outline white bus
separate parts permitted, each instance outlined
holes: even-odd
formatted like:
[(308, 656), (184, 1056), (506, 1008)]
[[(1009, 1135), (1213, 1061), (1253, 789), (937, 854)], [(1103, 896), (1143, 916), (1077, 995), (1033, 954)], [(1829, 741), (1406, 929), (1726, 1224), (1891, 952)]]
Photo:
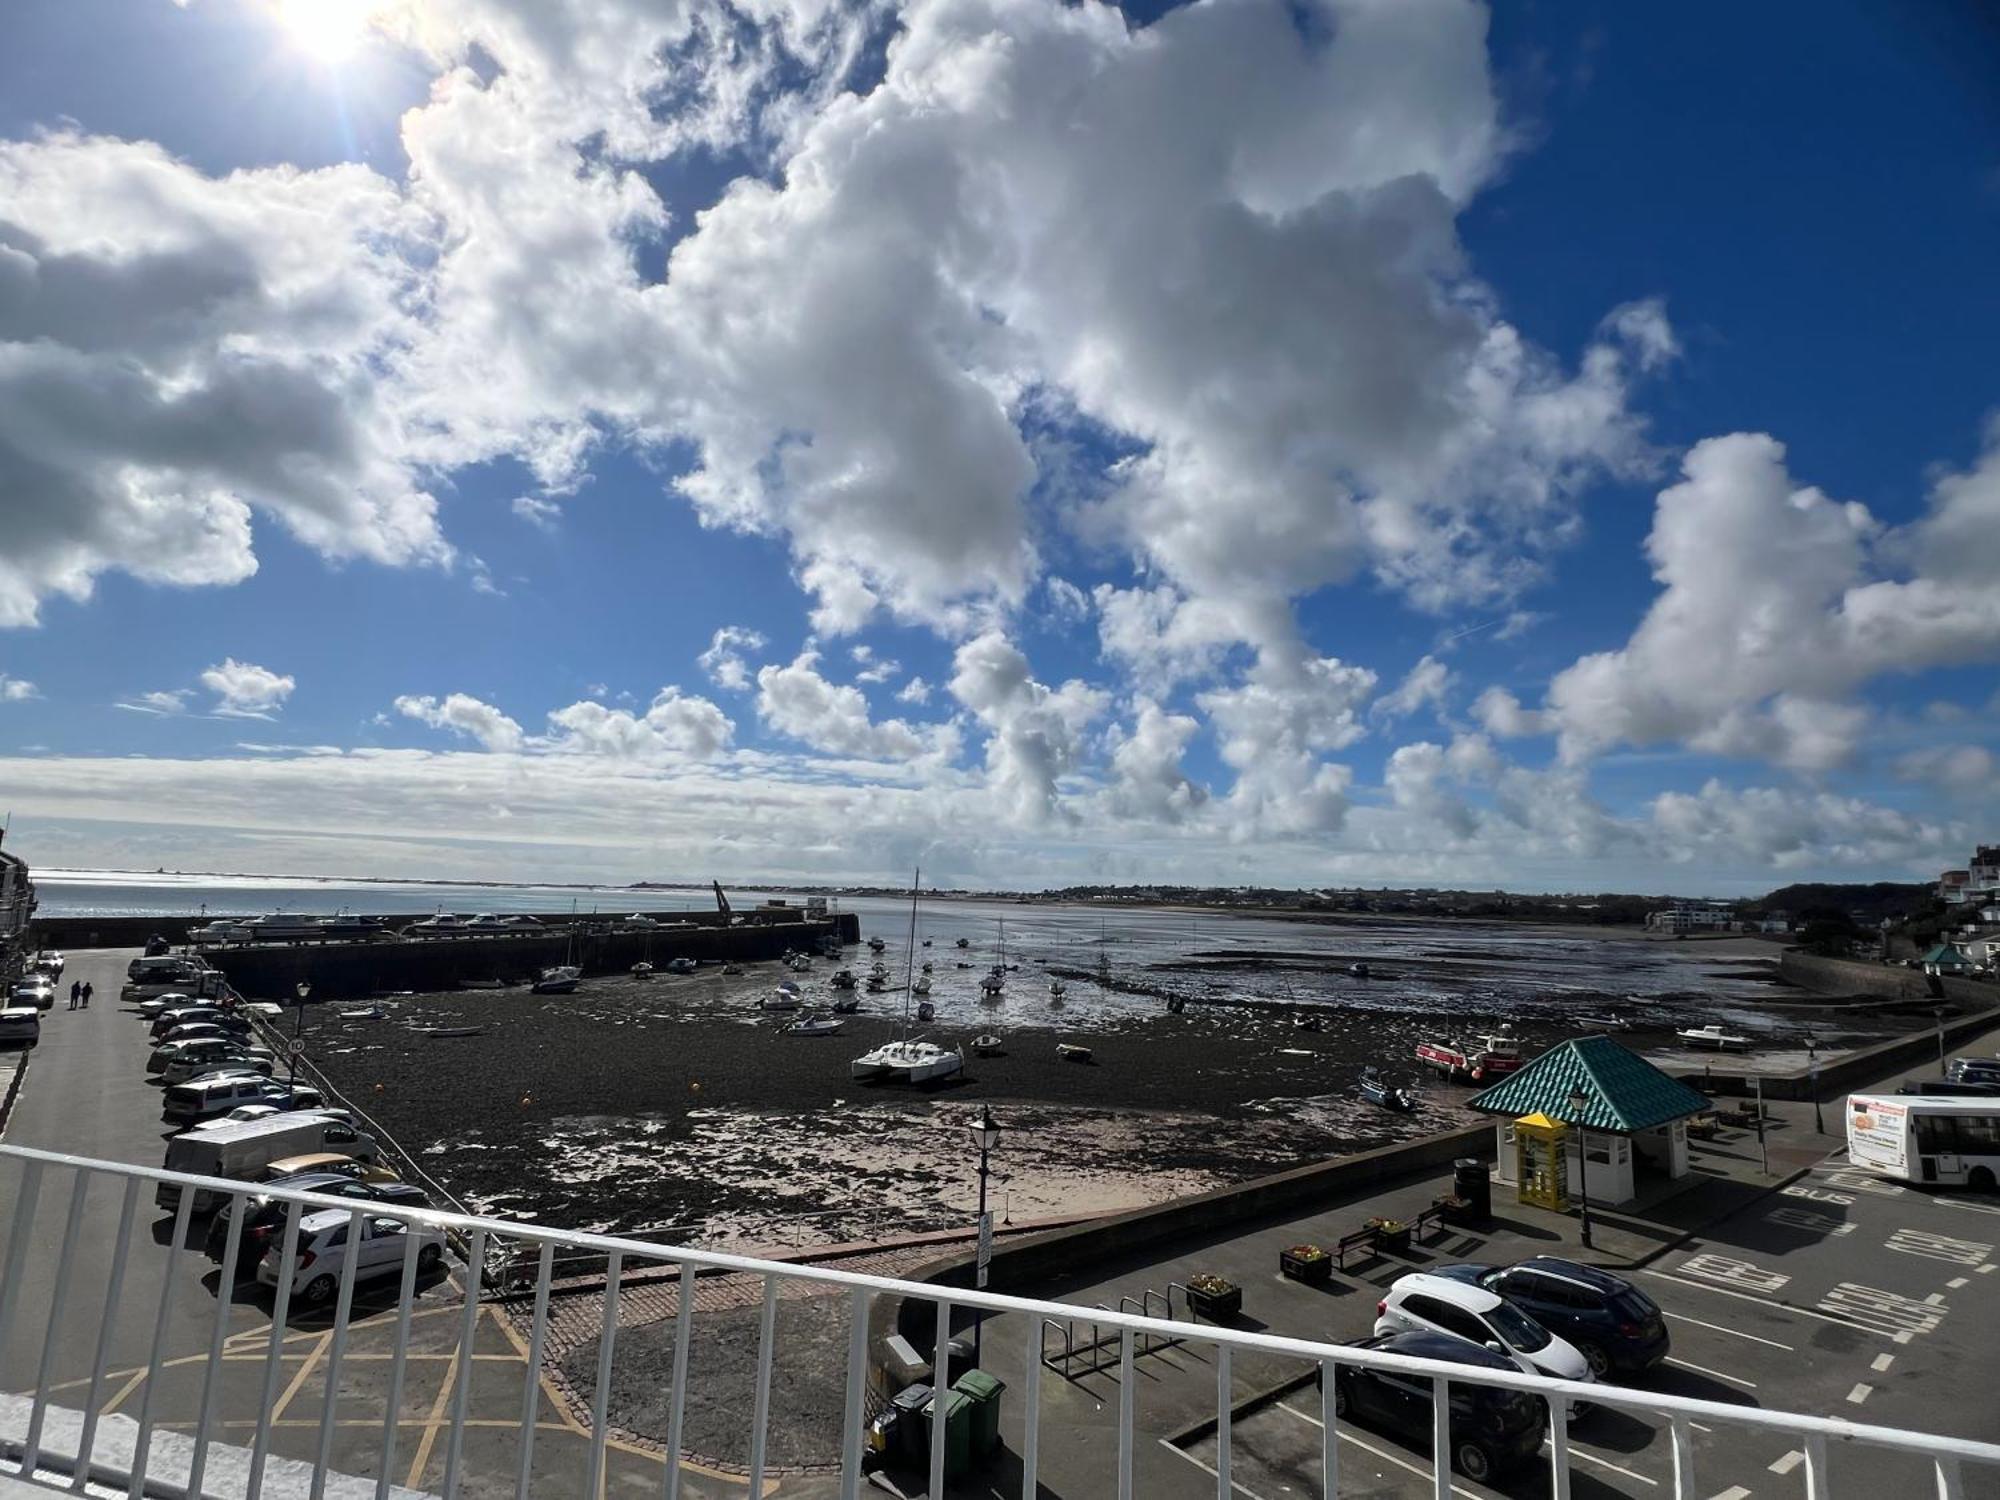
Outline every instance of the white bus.
[(1848, 1155), (1853, 1164), (1904, 1180), (1923, 1184), (1960, 1185), (1991, 1192), (2000, 1181), (2000, 1098), (1856, 1095), (1847, 1100)]

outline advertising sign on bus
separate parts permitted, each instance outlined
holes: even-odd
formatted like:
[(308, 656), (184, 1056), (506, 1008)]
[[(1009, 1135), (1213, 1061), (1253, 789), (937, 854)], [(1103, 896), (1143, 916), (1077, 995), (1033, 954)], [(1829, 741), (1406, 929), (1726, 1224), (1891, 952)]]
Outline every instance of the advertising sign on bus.
[(1909, 1131), (1906, 1105), (1889, 1099), (1856, 1095), (1849, 1099), (1848, 1139), (1850, 1159), (1855, 1165), (1869, 1167), (1898, 1176), (1907, 1176)]

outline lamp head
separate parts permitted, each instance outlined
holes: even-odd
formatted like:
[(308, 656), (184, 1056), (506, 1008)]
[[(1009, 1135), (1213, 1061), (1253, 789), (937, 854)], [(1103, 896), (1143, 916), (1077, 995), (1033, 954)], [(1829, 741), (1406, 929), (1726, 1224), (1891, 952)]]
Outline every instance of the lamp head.
[(983, 1107), (981, 1120), (972, 1128), (975, 1140), (982, 1150), (990, 1151), (997, 1143), (1001, 1132), (1001, 1127), (993, 1117), (989, 1106)]
[(1584, 1111), (1589, 1101), (1588, 1096), (1580, 1085), (1572, 1088), (1565, 1102), (1572, 1116), (1580, 1117)]

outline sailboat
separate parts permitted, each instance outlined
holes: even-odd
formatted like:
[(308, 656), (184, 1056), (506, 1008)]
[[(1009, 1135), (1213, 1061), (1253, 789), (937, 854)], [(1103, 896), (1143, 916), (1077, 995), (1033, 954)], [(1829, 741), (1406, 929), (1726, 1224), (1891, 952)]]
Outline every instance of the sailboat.
[[(920, 883), (920, 870), (913, 879), (909, 950), (906, 956), (905, 1004), (896, 1037), (851, 1061), (850, 1078), (865, 1082), (906, 1082), (914, 1085), (938, 1082), (963, 1072), (963, 1053), (923, 1039), (908, 1038), (907, 1032), (914, 996), (914, 950)], [(934, 1013), (927, 999), (917, 1009), (926, 1020)]]
[(979, 982), (982, 1001), (997, 1001), (1001, 998), (1004, 988), (1006, 968), (1005, 955), (1005, 937), (1004, 918), (999, 921), (999, 951), (998, 958), (989, 971)]

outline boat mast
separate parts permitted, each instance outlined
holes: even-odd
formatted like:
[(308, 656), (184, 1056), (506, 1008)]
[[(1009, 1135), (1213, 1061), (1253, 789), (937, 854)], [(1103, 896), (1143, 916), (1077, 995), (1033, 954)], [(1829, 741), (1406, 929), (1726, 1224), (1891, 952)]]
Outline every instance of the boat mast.
[(907, 1031), (911, 1006), (914, 968), (915, 937), (920, 879), (920, 866), (913, 871), (912, 902), (906, 948), (906, 970), (905, 1001), (899, 1040)]

